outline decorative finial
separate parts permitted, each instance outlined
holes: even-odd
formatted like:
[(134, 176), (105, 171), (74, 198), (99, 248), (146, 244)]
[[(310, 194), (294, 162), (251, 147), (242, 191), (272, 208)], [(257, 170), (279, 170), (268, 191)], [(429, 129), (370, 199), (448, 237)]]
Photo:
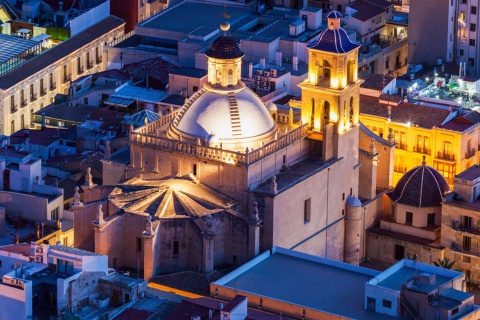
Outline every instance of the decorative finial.
[(110, 159), (111, 156), (110, 141), (106, 141), (106, 144), (104, 156), (105, 159)]
[(81, 205), (79, 191), (79, 187), (77, 186), (75, 186), (74, 191), (75, 191), (74, 194), (74, 199), (73, 204), (74, 206), (78, 206)]
[(87, 171), (85, 178), (85, 186), (93, 186), (91, 171), (91, 168), (89, 167), (88, 166)]
[(276, 194), (278, 190), (277, 189), (276, 176), (273, 176), (271, 180), (270, 188), (270, 192)]
[(97, 220), (99, 225), (103, 224), (104, 222), (102, 209), (102, 205), (100, 204), (98, 204), (97, 215)]
[(422, 166), (426, 166), (426, 157), (424, 154), (423, 157)]
[(394, 144), (394, 142), (393, 129), (391, 128), (389, 128), (389, 134), (387, 138), (389, 143), (390, 144)]
[(253, 208), (252, 215), (252, 220), (257, 221), (259, 220), (259, 213), (258, 206), (258, 202), (253, 202), (254, 210)]
[(370, 155), (373, 155), (371, 156), (375, 155), (376, 151), (376, 147), (375, 140), (374, 138), (371, 138), (370, 153)]
[(147, 217), (146, 230), (146, 234), (151, 235), (152, 233), (152, 218), (149, 214)]
[(205, 221), (206, 229), (205, 233), (211, 235), (215, 234), (213, 226), (212, 216), (209, 213), (207, 216), (206, 214)]

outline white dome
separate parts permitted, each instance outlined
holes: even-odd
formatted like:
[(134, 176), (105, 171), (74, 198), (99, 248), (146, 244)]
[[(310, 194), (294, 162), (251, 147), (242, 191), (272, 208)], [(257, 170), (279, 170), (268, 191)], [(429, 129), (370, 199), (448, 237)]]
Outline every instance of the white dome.
[(245, 88), (237, 93), (230, 93), (230, 97), (226, 92), (221, 92), (207, 91), (198, 97), (186, 111), (176, 127), (184, 135), (198, 137), (202, 139), (208, 136), (213, 132), (220, 141), (224, 140), (241, 139), (259, 137), (273, 132), (275, 128), (275, 124), (266, 107), (262, 101), (249, 88)]

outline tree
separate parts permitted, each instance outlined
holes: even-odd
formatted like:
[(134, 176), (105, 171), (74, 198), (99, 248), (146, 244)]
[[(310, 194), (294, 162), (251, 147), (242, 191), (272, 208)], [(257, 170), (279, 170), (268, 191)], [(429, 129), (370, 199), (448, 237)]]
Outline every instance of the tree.
[(452, 269), (452, 268), (455, 263), (455, 261), (451, 261), (451, 263), (448, 258), (446, 258), (442, 259), (438, 258), (438, 264), (437, 262), (433, 262), (433, 263), (435, 266), (447, 269)]

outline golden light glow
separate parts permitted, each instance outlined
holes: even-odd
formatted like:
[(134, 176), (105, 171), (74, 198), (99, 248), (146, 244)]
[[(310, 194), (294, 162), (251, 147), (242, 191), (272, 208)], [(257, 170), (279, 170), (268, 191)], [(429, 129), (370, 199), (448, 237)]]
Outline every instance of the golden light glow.
[(333, 122), (337, 122), (338, 120), (338, 116), (334, 111), (330, 111), (330, 121)]
[(342, 88), (346, 87), (347, 83), (347, 79), (345, 78), (346, 77), (342, 78), (341, 84), (342, 82)]
[(331, 81), (330, 83), (332, 88), (337, 89), (339, 84), (338, 78), (333, 78), (332, 76)]
[(311, 84), (315, 84), (315, 80), (316, 78), (314, 72), (310, 72), (309, 75), (309, 83)]

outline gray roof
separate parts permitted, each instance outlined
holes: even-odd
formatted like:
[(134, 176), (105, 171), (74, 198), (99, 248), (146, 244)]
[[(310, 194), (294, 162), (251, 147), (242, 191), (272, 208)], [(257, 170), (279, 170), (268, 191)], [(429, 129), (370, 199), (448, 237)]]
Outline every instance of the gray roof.
[(97, 107), (76, 104), (73, 106), (69, 106), (69, 102), (59, 104), (55, 105), (51, 105), (36, 112), (35, 115), (42, 115), (42, 113), (45, 113), (45, 117), (50, 118), (63, 120), (76, 122), (80, 123), (84, 122), (87, 116), (94, 110), (100, 109)]
[(94, 41), (110, 31), (122, 26), (126, 22), (114, 16), (109, 16), (98, 23), (86, 29), (80, 33), (48, 50), (25, 63), (21, 66), (13, 70), (7, 74), (0, 77), (0, 89), (8, 89), (24, 80), (30, 76), (54, 64), (59, 60), (71, 54), (81, 48)]
[(76, 255), (81, 256), (104, 256), (104, 255), (93, 252), (80, 249), (62, 245), (54, 245), (49, 248), (52, 250), (54, 250), (62, 252)]
[(172, 72), (172, 74), (177, 75), (185, 76), (195, 78), (201, 78), (207, 75), (207, 70), (200, 69), (196, 68), (183, 66)]
[(167, 93), (164, 91), (133, 86), (127, 85), (111, 95), (111, 97), (130, 99), (156, 103), (160, 101)]

